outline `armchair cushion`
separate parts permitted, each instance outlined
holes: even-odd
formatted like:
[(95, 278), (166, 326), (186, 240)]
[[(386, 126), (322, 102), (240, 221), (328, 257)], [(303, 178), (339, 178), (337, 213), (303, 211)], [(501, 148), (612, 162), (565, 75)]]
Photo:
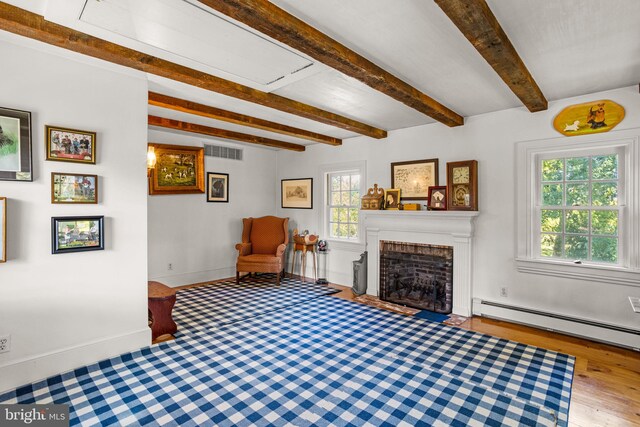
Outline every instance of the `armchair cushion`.
[(283, 226), (283, 218), (271, 216), (259, 218), (254, 218), (252, 222), (249, 238), (252, 245), (252, 254), (270, 254), (275, 256), (277, 251), (278, 246), (287, 240), (285, 237), (286, 232)]

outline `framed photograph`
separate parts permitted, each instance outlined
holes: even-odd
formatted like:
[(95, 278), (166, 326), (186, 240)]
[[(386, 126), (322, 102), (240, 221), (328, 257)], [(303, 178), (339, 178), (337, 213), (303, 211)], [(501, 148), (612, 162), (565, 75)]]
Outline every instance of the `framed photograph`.
[(0, 180), (21, 181), (32, 181), (32, 152), (31, 129), (31, 114), (30, 112), (4, 108), (0, 108)]
[(391, 163), (391, 184), (392, 188), (401, 190), (403, 200), (428, 200), (428, 192), (429, 186), (438, 186), (438, 159), (426, 159), (422, 160), (417, 160)]
[(433, 186), (429, 188), (429, 193), (428, 210), (447, 210), (447, 186)]
[(478, 211), (478, 205), (477, 160), (466, 160), (468, 161), (451, 162), (447, 163), (447, 205), (449, 210), (459, 210)]
[(313, 209), (313, 178), (305, 178), (303, 179), (285, 179), (281, 180), (281, 208), (307, 209)]
[(7, 199), (4, 197), (0, 197), (0, 263), (6, 262), (6, 227)]
[(229, 175), (224, 173), (207, 172), (207, 202), (222, 202), (229, 203)]
[(399, 209), (401, 193), (401, 189), (385, 189), (385, 209), (390, 210), (397, 210)]
[(104, 250), (104, 216), (72, 216), (68, 217), (52, 217), (52, 254), (58, 254), (62, 253), (99, 250)]
[(78, 130), (56, 127), (47, 125), (45, 128), (46, 139), (45, 144), (46, 160), (96, 164), (96, 132)]
[(56, 204), (96, 204), (98, 201), (98, 179), (97, 175), (72, 174), (56, 172), (51, 172), (51, 203)]
[(175, 194), (186, 194), (205, 193), (204, 172), (204, 148), (188, 146), (149, 143), (149, 147), (154, 147), (156, 158), (156, 164), (149, 178), (149, 195)]

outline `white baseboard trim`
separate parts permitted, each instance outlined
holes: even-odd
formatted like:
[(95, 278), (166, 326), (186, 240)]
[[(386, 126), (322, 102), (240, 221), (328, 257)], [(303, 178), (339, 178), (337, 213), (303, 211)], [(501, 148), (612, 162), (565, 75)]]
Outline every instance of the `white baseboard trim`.
[(526, 325), (600, 342), (629, 348), (633, 350), (640, 351), (639, 345), (640, 341), (640, 331), (629, 328), (620, 327), (552, 313), (548, 313), (516, 306), (510, 306), (485, 300), (473, 298), (473, 314), (484, 317), (493, 318)]
[(226, 267), (218, 269), (195, 272), (182, 273), (170, 275), (149, 277), (149, 280), (158, 281), (170, 287), (175, 287), (210, 281), (235, 277), (235, 266), (230, 267)]
[(122, 335), (115, 336), (57, 350), (39, 355), (27, 357), (9, 362), (0, 366), (0, 393), (37, 381), (106, 359), (125, 353), (138, 350), (143, 347), (151, 345), (151, 331), (148, 327)]

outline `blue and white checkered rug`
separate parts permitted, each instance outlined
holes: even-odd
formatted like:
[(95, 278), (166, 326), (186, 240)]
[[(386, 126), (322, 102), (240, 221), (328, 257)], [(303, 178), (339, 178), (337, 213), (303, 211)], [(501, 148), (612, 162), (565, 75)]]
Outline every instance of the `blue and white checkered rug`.
[[(180, 324), (180, 328), (190, 331), (175, 341), (153, 346), (20, 388), (0, 397), (0, 403), (70, 403), (73, 425), (168, 425), (183, 426), (244, 425), (326, 425), (351, 426), (372, 425), (566, 425), (574, 360), (569, 356), (382, 310), (328, 296), (318, 296), (266, 313), (258, 308), (263, 302), (255, 299), (256, 315), (231, 323), (225, 321), (207, 329), (198, 315), (182, 317), (195, 321)], [(192, 303), (202, 311), (202, 295), (196, 296), (197, 288), (179, 292), (179, 307), (186, 314)], [(243, 299), (243, 289), (236, 289), (238, 298)], [(211, 306), (220, 305), (218, 301), (208, 301)]]

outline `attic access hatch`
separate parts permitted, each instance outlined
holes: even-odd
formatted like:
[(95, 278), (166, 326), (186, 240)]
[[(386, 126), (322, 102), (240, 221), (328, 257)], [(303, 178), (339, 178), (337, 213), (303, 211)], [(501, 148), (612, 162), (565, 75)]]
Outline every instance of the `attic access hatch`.
[[(267, 87), (267, 90), (274, 90), (284, 84), (287, 78), (314, 65), (312, 61), (267, 39), (215, 14), (204, 6), (184, 0), (87, 0), (80, 16), (81, 21), (171, 53)], [(273, 87), (268, 86), (276, 82), (281, 83)]]

